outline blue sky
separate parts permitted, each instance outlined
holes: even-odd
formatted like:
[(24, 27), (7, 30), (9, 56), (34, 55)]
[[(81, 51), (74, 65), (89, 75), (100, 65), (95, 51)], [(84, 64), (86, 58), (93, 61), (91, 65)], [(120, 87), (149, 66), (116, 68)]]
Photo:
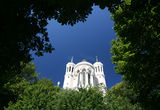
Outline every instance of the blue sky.
[(110, 59), (111, 59), (110, 49), (111, 47), (110, 42), (116, 37), (115, 34), (114, 30), (112, 28), (114, 24), (110, 17), (110, 14), (107, 9), (102, 10), (97, 7), (93, 7), (93, 9), (92, 14), (89, 15), (86, 22), (82, 23), (82, 22), (77, 23), (76, 25), (72, 26), (65, 25), (63, 26), (60, 24), (55, 20), (53, 20), (49, 21), (49, 23), (47, 27), (50, 39), (50, 41), (55, 49), (51, 54), (44, 54), (44, 56), (40, 57), (38, 57), (34, 56), (34, 60), (33, 61), (37, 67), (36, 70), (40, 73), (40, 77), (44, 77), (50, 79), (52, 79), (55, 85), (57, 84), (57, 80), (61, 82), (60, 86), (62, 87), (65, 73), (65, 65), (70, 61), (72, 56), (74, 56), (74, 63), (78, 63), (84, 59), (91, 63), (94, 63), (96, 59), (95, 59), (97, 55), (99, 60), (99, 61), (103, 63), (104, 67), (105, 76), (107, 85), (109, 88), (121, 81), (121, 76), (116, 74), (113, 67), (114, 67)]

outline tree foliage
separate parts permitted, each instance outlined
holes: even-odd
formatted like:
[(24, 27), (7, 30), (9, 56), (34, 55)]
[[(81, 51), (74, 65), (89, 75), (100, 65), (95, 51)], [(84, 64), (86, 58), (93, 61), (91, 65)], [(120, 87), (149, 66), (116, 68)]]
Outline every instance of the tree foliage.
[(137, 101), (137, 97), (138, 95), (132, 90), (134, 89), (131, 89), (126, 81), (122, 81), (122, 82), (117, 84), (110, 89), (106, 94), (105, 99), (106, 104), (107, 102), (107, 110), (142, 110), (141, 106), (140, 105)]
[(139, 103), (137, 101), (137, 97), (138, 95), (130, 88), (129, 87), (128, 83), (124, 81), (114, 86), (108, 91), (107, 92), (105, 97), (103, 93), (103, 92), (98, 90), (100, 89), (96, 87), (94, 88), (87, 88), (89, 89), (80, 88), (77, 90), (65, 90), (58, 88), (60, 87), (53, 86), (53, 84), (51, 80), (43, 79), (42, 80), (38, 80), (38, 81), (25, 88), (24, 92), (23, 93), (19, 95), (18, 100), (15, 102), (10, 102), (8, 107), (4, 109), (7, 110), (25, 110), (23, 109), (32, 110), (37, 110), (41, 109), (48, 110), (142, 110)]
[(91, 88), (87, 89), (79, 89), (78, 91), (72, 90), (64, 90), (58, 93), (58, 98), (55, 108), (57, 110), (106, 110), (106, 106), (104, 102), (104, 100), (103, 93), (98, 90), (98, 88)]
[(25, 89), (38, 80), (38, 75), (40, 74), (36, 72), (35, 68), (36, 68), (34, 64), (30, 62), (30, 63), (25, 64), (21, 62), (22, 67), (24, 64), (25, 66), (22, 71), (21, 74), (19, 74), (9, 79), (7, 83), (5, 83), (0, 92), (1, 94), (0, 103), (0, 107), (2, 110), (3, 106), (7, 106), (9, 101), (16, 102), (20, 94), (21, 95), (22, 95)]
[(79, 89), (79, 91), (71, 90), (60, 90), (59, 87), (53, 86), (52, 82), (49, 80), (43, 79), (41, 80), (40, 80), (34, 84), (33, 84), (25, 89), (23, 94), (19, 96), (19, 98), (17, 102), (16, 103), (10, 102), (8, 108), (5, 108), (5, 110), (15, 110), (13, 109), (20, 110), (26, 109), (29, 110), (37, 110), (41, 109), (48, 110), (90, 110), (88, 109), (97, 110), (106, 110), (106, 106), (103, 99), (103, 93), (94, 88), (86, 89)]
[(37, 110), (41, 109), (46, 110), (54, 110), (54, 107), (56, 99), (56, 95), (59, 90), (59, 87), (53, 86), (53, 84), (51, 80), (43, 79), (41, 80), (39, 80), (35, 83), (29, 86), (24, 90), (23, 94), (21, 94), (18, 98), (17, 102), (15, 103), (11, 102), (9, 103), (9, 107), (7, 108), (4, 109), (6, 110), (25, 110), (23, 109), (28, 110)]
[(160, 100), (159, 102), (160, 96), (160, 76), (159, 72), (160, 68), (160, 33), (160, 20), (159, 22), (160, 16), (159, 12), (160, 8), (160, 1), (158, 0), (124, 0), (124, 2), (123, 2), (117, 6), (112, 8), (112, 17), (115, 23), (114, 27), (117, 37), (116, 39), (112, 41), (112, 47), (111, 52), (114, 56), (112, 58), (113, 63), (117, 65), (115, 68), (116, 72), (121, 74), (124, 75), (124, 79), (128, 81), (129, 81), (130, 84), (139, 95), (140, 102), (143, 103), (146, 108), (147, 109), (151, 110), (155, 109), (160, 108)]

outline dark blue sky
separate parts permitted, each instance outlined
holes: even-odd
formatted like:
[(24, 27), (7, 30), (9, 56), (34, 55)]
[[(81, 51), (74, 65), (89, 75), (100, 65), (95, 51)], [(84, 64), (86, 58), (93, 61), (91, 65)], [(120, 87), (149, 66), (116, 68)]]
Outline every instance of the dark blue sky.
[(110, 14), (107, 9), (102, 10), (97, 7), (94, 7), (92, 12), (87, 19), (87, 21), (83, 23), (81, 22), (78, 23), (72, 27), (73, 26), (63, 26), (56, 21), (54, 20), (49, 21), (49, 23), (47, 27), (50, 38), (50, 41), (55, 49), (52, 53), (53, 54), (45, 54), (44, 56), (40, 57), (35, 57), (34, 55), (34, 59), (33, 61), (37, 67), (37, 71), (40, 73), (40, 77), (45, 77), (49, 79), (52, 79), (55, 85), (57, 84), (57, 80), (61, 82), (61, 86), (62, 88), (64, 78), (65, 70), (65, 65), (70, 61), (72, 56), (74, 56), (74, 63), (78, 63), (84, 59), (91, 63), (95, 63), (95, 57), (98, 56), (99, 61), (103, 63), (104, 67), (105, 76), (107, 85), (109, 88), (121, 81), (121, 76), (116, 74), (113, 68), (114, 65), (112, 63), (110, 59), (111, 59), (110, 49), (111, 47), (110, 42), (116, 37), (115, 34), (114, 30), (112, 28), (114, 24), (110, 17)]

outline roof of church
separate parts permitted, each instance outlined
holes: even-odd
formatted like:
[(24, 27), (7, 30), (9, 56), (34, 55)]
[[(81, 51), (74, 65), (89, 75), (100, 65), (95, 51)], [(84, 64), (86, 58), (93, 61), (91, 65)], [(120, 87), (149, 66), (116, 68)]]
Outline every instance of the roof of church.
[(104, 65), (100, 62), (96, 62), (92, 65), (98, 65), (96, 64), (100, 65), (98, 64)]
[(85, 61), (87, 60), (82, 60), (82, 61), (76, 64), (75, 67), (75, 68), (80, 65), (88, 65), (92, 67), (94, 66), (89, 62)]
[(96, 62), (93, 64), (87, 61), (85, 60), (87, 59), (84, 59), (80, 62), (76, 64), (73, 62), (73, 56), (70, 63), (69, 61), (67, 64), (76, 65), (74, 66), (83, 65), (90, 65), (91, 66), (99, 64), (98, 65), (100, 64), (103, 65), (100, 61), (99, 63), (97, 56), (96, 58)]

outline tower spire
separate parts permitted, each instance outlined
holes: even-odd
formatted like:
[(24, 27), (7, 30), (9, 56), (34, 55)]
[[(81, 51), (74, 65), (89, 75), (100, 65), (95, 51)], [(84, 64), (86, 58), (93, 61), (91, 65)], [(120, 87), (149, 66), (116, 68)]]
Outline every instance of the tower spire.
[(73, 62), (73, 57), (72, 55), (71, 62)]
[(96, 62), (98, 62), (98, 57), (96, 55)]

